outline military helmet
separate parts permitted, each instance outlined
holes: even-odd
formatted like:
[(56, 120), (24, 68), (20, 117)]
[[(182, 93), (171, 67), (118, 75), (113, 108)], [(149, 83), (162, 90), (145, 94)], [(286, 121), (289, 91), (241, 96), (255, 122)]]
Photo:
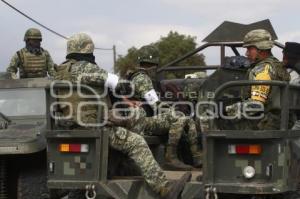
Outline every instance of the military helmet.
[(31, 28), (27, 30), (24, 36), (24, 41), (27, 41), (29, 39), (37, 39), (42, 40), (42, 35), (40, 30), (35, 28)]
[(144, 63), (149, 63), (157, 65), (159, 64), (159, 54), (158, 50), (155, 46), (151, 45), (147, 45), (142, 47), (141, 47), (138, 52), (138, 62), (139, 64)]
[(257, 30), (253, 30), (247, 33), (244, 38), (244, 42), (243, 47), (248, 47), (253, 46), (260, 50), (267, 50), (272, 48), (274, 44), (274, 42), (271, 35), (267, 30), (261, 29), (255, 29)]
[(93, 53), (94, 51), (94, 44), (90, 36), (84, 33), (77, 33), (70, 37), (67, 42), (67, 55), (74, 53), (87, 54)]

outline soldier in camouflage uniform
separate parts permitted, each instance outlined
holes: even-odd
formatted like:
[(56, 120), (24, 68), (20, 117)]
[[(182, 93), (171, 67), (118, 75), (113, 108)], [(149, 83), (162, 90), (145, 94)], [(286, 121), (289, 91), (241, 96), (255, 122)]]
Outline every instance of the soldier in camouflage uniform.
[[(300, 85), (300, 43), (292, 42), (286, 42), (285, 47), (283, 51), (283, 63), (286, 68), (289, 68), (297, 72), (298, 76), (298, 77), (294, 79), (291, 83), (292, 84)], [(300, 119), (299, 121), (300, 115), (298, 115), (298, 119), (295, 123), (292, 129), (295, 130), (300, 130)]]
[(142, 132), (149, 135), (168, 135), (169, 137), (166, 148), (166, 152), (165, 156), (166, 164), (165, 166), (169, 169), (182, 170), (189, 170), (193, 168), (189, 165), (187, 165), (178, 159), (177, 152), (178, 142), (187, 128), (187, 135), (193, 159), (193, 166), (197, 167), (201, 167), (201, 153), (198, 147), (198, 136), (194, 120), (187, 117), (182, 113), (175, 112), (175, 110), (159, 100), (153, 85), (151, 78), (151, 74), (155, 75), (155, 72), (159, 61), (158, 50), (153, 46), (144, 46), (139, 51), (138, 61), (139, 63), (139, 67), (132, 71), (128, 71), (127, 75), (127, 79), (132, 82), (134, 89), (134, 95), (132, 99), (144, 102), (145, 106), (143, 106), (146, 112), (154, 112), (162, 106), (166, 111), (150, 117), (144, 117), (142, 113), (136, 122), (134, 122), (130, 129), (136, 132)]
[[(169, 198), (167, 199), (177, 198), (183, 188), (185, 183), (190, 179), (191, 175), (190, 173), (186, 173), (182, 178), (174, 183), (170, 183), (167, 179), (163, 171), (155, 160), (148, 146), (143, 137), (124, 128), (115, 126), (106, 126), (102, 129), (109, 132), (109, 144), (112, 148), (120, 151), (126, 154), (135, 161), (135, 162), (140, 169), (145, 180), (151, 188), (163, 198)], [(69, 38), (67, 45), (67, 61), (57, 67), (56, 80), (65, 80), (70, 81), (74, 84), (85, 84), (90, 86), (99, 93), (106, 88), (114, 91), (118, 85), (118, 76), (108, 73), (103, 69), (98, 67), (95, 62), (95, 58), (93, 54), (94, 46), (92, 39), (87, 34), (79, 33)], [(74, 111), (72, 115), (72, 119), (78, 127), (82, 122), (92, 124), (96, 123), (98, 110), (96, 105), (88, 105), (79, 112)], [(72, 104), (73, 110), (77, 110), (80, 102), (89, 100), (74, 92), (70, 98), (64, 99)], [(67, 115), (70, 112), (69, 107), (61, 107), (63, 115)], [(106, 95), (103, 100), (108, 106), (107, 96)], [(102, 87), (99, 91), (98, 87)], [(81, 121), (78, 120), (82, 117)]]
[[(250, 70), (248, 72), (249, 76), (249, 80), (268, 80), (289, 81), (290, 76), (286, 69), (282, 65), (272, 54), (271, 50), (273, 46), (274, 42), (270, 33), (263, 29), (257, 29), (249, 32), (245, 35), (244, 39), (244, 43), (243, 47), (247, 48), (246, 55), (249, 60), (250, 60), (251, 64)], [(258, 121), (255, 121), (248, 123), (251, 127), (250, 128), (265, 130), (270, 129), (268, 130), (280, 129), (280, 110), (272, 107), (271, 90), (271, 86), (263, 85), (255, 85), (251, 86), (247, 101), (260, 103), (264, 105), (264, 117), (256, 123)]]
[(47, 77), (47, 72), (49, 76), (53, 76), (55, 71), (54, 68), (54, 64), (50, 55), (47, 50), (41, 48), (41, 44), (42, 38), (41, 32), (37, 29), (33, 28), (29, 28), (25, 34), (24, 39), (26, 46), (17, 52), (12, 58), (10, 64), (7, 69), (7, 72), (10, 73), (12, 78), (15, 79), (17, 78), (17, 72), (19, 71), (20, 78), (30, 78)]

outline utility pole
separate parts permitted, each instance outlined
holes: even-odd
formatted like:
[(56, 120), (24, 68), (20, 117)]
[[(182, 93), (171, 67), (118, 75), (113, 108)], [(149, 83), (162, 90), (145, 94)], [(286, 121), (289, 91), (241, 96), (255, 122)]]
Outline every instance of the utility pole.
[(116, 47), (117, 46), (113, 45), (113, 60), (114, 66), (113, 64), (114, 73), (116, 73)]

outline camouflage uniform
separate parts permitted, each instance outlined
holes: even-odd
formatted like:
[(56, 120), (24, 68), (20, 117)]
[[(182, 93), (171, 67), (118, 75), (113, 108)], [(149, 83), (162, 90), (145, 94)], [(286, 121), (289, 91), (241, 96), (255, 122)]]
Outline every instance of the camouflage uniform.
[[(151, 152), (143, 137), (124, 128), (120, 127), (109, 127), (107, 126), (103, 129), (109, 131), (109, 144), (111, 147), (124, 153), (134, 160), (141, 170), (146, 181), (155, 192), (159, 193), (165, 188), (168, 182), (165, 175), (153, 157)], [(83, 83), (91, 86), (96, 85), (104, 87), (108, 87), (113, 89), (112, 83), (108, 82), (111, 74), (100, 68), (96, 64), (85, 61), (68, 60), (57, 68), (56, 80), (71, 80), (72, 83)], [(68, 54), (76, 53), (76, 51), (82, 53), (92, 53), (94, 49), (94, 46), (90, 37), (84, 33), (80, 33), (71, 37), (68, 42)], [(87, 122), (95, 123), (97, 118), (92, 116), (96, 112), (92, 112), (89, 108), (86, 111), (82, 110), (81, 116), (90, 118)], [(72, 104), (78, 104), (79, 99), (75, 97), (68, 100), (72, 100)], [(78, 124), (77, 120), (73, 117), (77, 124)]]
[[(270, 86), (260, 85), (256, 85), (251, 87), (251, 100), (262, 102), (265, 106), (265, 115), (263, 119), (258, 123), (258, 129), (270, 130), (275, 129), (280, 129), (280, 110), (276, 109), (277, 108), (272, 107), (271, 88)], [(289, 81), (289, 75), (287, 71), (283, 67), (281, 63), (275, 58), (272, 56), (263, 60), (256, 64), (254, 68), (250, 71), (249, 76), (249, 80), (272, 80), (285, 81)], [(276, 89), (275, 87), (272, 89)]]
[[(265, 115), (263, 119), (259, 121), (257, 125), (258, 129), (266, 130), (269, 129), (280, 129), (280, 110), (272, 107), (272, 103), (271, 92), (275, 92), (276, 86), (271, 90), (271, 86), (263, 85), (253, 85), (250, 89), (250, 100), (260, 102), (264, 104), (265, 110)], [(249, 80), (268, 80), (289, 81), (290, 75), (280, 62), (274, 57), (271, 54), (270, 56), (262, 60), (257, 59), (255, 63), (252, 64), (252, 67), (249, 72)], [(260, 50), (270, 50), (273, 46), (273, 41), (270, 33), (262, 29), (257, 29), (259, 30), (254, 30), (247, 33), (244, 39), (244, 43), (243, 47), (248, 47), (253, 46)]]
[[(155, 135), (164, 134), (164, 135), (169, 134), (170, 137), (168, 143), (176, 144), (181, 137), (183, 132), (184, 132), (184, 128), (192, 123), (192, 126), (196, 125), (188, 120), (192, 120), (187, 117), (180, 115), (179, 116), (173, 108), (169, 108), (164, 112), (160, 114), (150, 117), (141, 117), (141, 122), (137, 123), (135, 128), (138, 128), (147, 134)], [(131, 80), (134, 86), (135, 90), (134, 95), (134, 99), (138, 99), (141, 101), (145, 101), (144, 97), (150, 90), (154, 89), (150, 77), (146, 74), (141, 72), (136, 74)], [(196, 140), (197, 136), (196, 128), (192, 127), (188, 134), (190, 139), (188, 140)], [(150, 107), (154, 110), (157, 109), (161, 102), (158, 101)], [(144, 114), (140, 114), (143, 116)]]
[[(187, 134), (188, 139), (193, 157), (195, 166), (200, 166), (201, 155), (198, 149), (198, 140), (197, 142), (198, 135), (195, 124), (194, 120), (181, 114), (178, 115), (173, 108), (168, 107), (165, 112), (157, 114), (153, 116), (149, 117), (139, 117), (138, 122), (134, 122), (131, 129), (136, 132), (142, 132), (148, 135), (168, 135), (169, 137), (167, 146), (166, 157), (166, 161), (169, 162), (175, 161), (174, 164), (170, 164), (169, 166), (175, 169), (191, 169), (191, 167), (178, 160), (177, 155), (177, 147), (180, 139), (185, 131), (186, 127), (188, 129)], [(158, 108), (163, 102), (159, 101), (158, 97), (155, 92), (152, 81), (146, 71), (141, 69), (136, 69), (136, 71), (129, 73), (127, 78), (131, 81), (134, 87), (134, 94), (133, 99), (148, 103), (145, 107), (149, 106), (151, 110), (157, 110)], [(143, 61), (147, 61), (147, 63), (152, 63), (155, 56), (148, 58), (142, 57)], [(142, 48), (150, 48), (146, 46)], [(157, 63), (156, 59), (154, 62)]]
[[(11, 74), (11, 77), (15, 79), (18, 71), (19, 69), (20, 74), (20, 78), (28, 78), (47, 77), (47, 73), (51, 76), (53, 76), (55, 72), (54, 68), (54, 64), (52, 59), (48, 51), (41, 48), (36, 49), (32, 49), (29, 47), (25, 47), (20, 50), (13, 56), (9, 65), (7, 69), (7, 72)], [(42, 36), (39, 30), (31, 28), (32, 29), (27, 30), (27, 31), (24, 37), (24, 41), (27, 42), (28, 39), (42, 40)]]

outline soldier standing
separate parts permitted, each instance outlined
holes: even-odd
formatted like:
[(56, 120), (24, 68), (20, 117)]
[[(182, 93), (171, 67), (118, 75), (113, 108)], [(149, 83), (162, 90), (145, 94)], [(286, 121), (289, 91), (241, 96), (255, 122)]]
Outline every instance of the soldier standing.
[(143, 46), (138, 52), (138, 59), (139, 67), (127, 73), (127, 79), (134, 85), (134, 100), (142, 101), (145, 106), (142, 106), (146, 112), (151, 114), (160, 108), (162, 108), (167, 111), (150, 117), (145, 117), (141, 116), (138, 121), (133, 123), (132, 127), (128, 127), (136, 132), (141, 131), (146, 134), (155, 135), (168, 135), (169, 137), (166, 149), (165, 159), (167, 168), (177, 170), (189, 170), (193, 168), (189, 165), (187, 165), (178, 159), (177, 152), (179, 141), (185, 131), (186, 127), (188, 129), (187, 134), (191, 152), (193, 157), (193, 166), (197, 167), (201, 167), (201, 153), (199, 149), (198, 136), (194, 120), (187, 117), (182, 113), (178, 115), (173, 108), (165, 103), (161, 102), (154, 88), (152, 80), (154, 79), (156, 70), (159, 63), (159, 54), (157, 48), (150, 45), (148, 46)]
[(17, 72), (19, 71), (20, 78), (30, 78), (47, 77), (47, 74), (52, 77), (54, 74), (54, 64), (52, 59), (50, 55), (47, 50), (46, 50), (41, 47), (42, 35), (39, 29), (31, 28), (26, 31), (24, 38), (26, 45), (25, 47), (18, 51), (16, 53), (12, 58), (10, 63), (7, 69), (7, 71), (13, 79), (17, 79)]
[[(120, 151), (128, 155), (137, 165), (140, 169), (145, 180), (151, 188), (163, 198), (172, 199), (178, 197), (183, 188), (185, 183), (190, 179), (191, 175), (190, 173), (186, 173), (182, 178), (174, 183), (168, 181), (163, 171), (155, 160), (148, 146), (143, 137), (124, 128), (115, 126), (105, 126), (104, 129), (109, 132), (109, 144), (112, 148)], [(69, 38), (67, 45), (67, 61), (57, 67), (56, 80), (65, 80), (70, 81), (74, 84), (85, 84), (90, 86), (100, 93), (99, 89), (93, 85), (97, 85), (103, 89), (108, 88), (115, 91), (119, 81), (118, 76), (108, 73), (103, 69), (98, 67), (95, 62), (95, 58), (93, 54), (94, 48), (94, 44), (91, 38), (87, 34), (79, 33)], [(73, 112), (72, 118), (76, 125), (80, 126), (81, 122), (79, 120), (89, 123), (96, 123), (98, 110), (96, 105), (88, 105), (80, 112)], [(72, 104), (72, 109), (77, 110), (80, 102), (87, 100), (78, 94), (73, 93), (71, 97), (66, 99), (70, 103)], [(70, 107), (63, 107), (62, 113), (68, 115)], [(107, 102), (107, 97), (102, 101)]]
[[(295, 42), (286, 42), (285, 47), (283, 51), (283, 63), (286, 68), (289, 68), (293, 70), (298, 73), (298, 78), (295, 79), (290, 83), (300, 85), (300, 44)], [(300, 115), (298, 115), (298, 119), (292, 129), (296, 130), (300, 130), (300, 121), (299, 119)]]

